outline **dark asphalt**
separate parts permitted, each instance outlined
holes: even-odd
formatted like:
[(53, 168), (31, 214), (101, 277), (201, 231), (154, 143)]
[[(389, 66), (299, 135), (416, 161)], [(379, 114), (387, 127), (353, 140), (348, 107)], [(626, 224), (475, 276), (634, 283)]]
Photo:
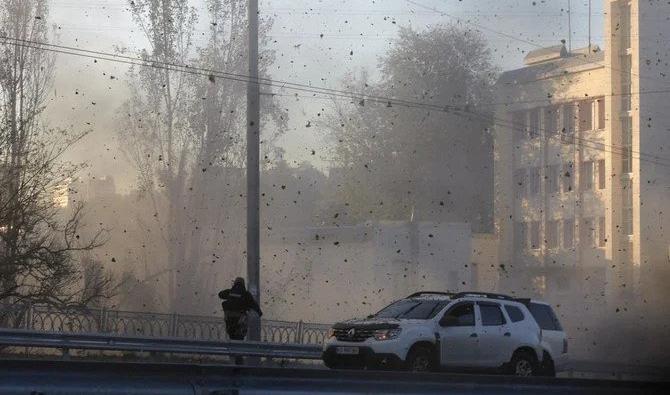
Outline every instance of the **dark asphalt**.
[(336, 371), (312, 369), (290, 369), (184, 364), (30, 360), (2, 360), (0, 364), (0, 394), (161, 394), (235, 395), (246, 394), (495, 394), (614, 394), (657, 394), (666, 393), (665, 388), (668, 383), (612, 380), (597, 380), (554, 378), (521, 378), (497, 375), (419, 374), (403, 372), (353, 371)]

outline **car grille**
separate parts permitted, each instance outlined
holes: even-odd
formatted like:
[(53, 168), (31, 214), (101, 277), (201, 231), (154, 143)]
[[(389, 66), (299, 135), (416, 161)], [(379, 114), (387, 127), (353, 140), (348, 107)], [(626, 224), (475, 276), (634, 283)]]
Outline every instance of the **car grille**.
[(374, 330), (366, 329), (362, 329), (354, 328), (353, 336), (348, 333), (353, 328), (345, 328), (343, 329), (335, 329), (334, 332), (336, 338), (340, 341), (357, 342), (361, 342), (373, 336)]

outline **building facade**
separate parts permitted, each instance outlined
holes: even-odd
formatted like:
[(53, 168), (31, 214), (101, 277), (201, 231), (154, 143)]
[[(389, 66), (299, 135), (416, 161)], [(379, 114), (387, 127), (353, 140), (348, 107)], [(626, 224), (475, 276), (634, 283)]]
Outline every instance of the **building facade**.
[(670, 3), (657, 1), (606, 1), (604, 49), (592, 46), (570, 52), (562, 45), (530, 51), (525, 59), (525, 67), (503, 73), (499, 81), (495, 117), (495, 208), (496, 230), (500, 239), (501, 288), (507, 291), (528, 292), (553, 301), (588, 301), (590, 306), (621, 306), (656, 295), (669, 266), (670, 162), (670, 64)]

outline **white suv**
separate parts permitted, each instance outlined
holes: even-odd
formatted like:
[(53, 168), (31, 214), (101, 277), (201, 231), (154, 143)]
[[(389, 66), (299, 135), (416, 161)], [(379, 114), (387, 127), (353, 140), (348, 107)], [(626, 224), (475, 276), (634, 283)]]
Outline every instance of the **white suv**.
[(504, 295), (474, 292), (457, 293), (419, 292), (392, 304), (363, 320), (351, 320), (335, 324), (323, 349), (323, 361), (329, 368), (404, 368), (416, 371), (431, 371), (439, 368), (454, 369), (503, 369), (507, 372), (522, 376), (545, 374), (553, 374), (557, 359), (568, 352), (564, 333), (560, 330), (563, 340), (544, 341), (541, 329), (528, 306), (542, 310), (542, 306), (549, 307), (553, 329), (561, 328), (549, 305), (527, 299), (517, 299)]

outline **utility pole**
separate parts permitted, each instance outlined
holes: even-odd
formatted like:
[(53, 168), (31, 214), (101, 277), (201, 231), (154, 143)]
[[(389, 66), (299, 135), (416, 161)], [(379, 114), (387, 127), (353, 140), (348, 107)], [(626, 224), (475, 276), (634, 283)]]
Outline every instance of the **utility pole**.
[(572, 45), (571, 46), (572, 40), (571, 21), (571, 0), (568, 0), (568, 54), (570, 54), (571, 53)]
[[(260, 283), (259, 279), (260, 247), (260, 220), (259, 216), (260, 206), (259, 202), (260, 170), (259, 162), (260, 150), (260, 89), (258, 75), (258, 0), (248, 0), (248, 25), (249, 44), (248, 48), (249, 78), (247, 86), (247, 275), (248, 289), (260, 306)], [(249, 321), (248, 340), (255, 341), (260, 341), (260, 320), (253, 314)]]
[(588, 53), (590, 56), (591, 52), (592, 43), (591, 40), (591, 25), (592, 5), (592, 1), (590, 0), (588, 2)]

